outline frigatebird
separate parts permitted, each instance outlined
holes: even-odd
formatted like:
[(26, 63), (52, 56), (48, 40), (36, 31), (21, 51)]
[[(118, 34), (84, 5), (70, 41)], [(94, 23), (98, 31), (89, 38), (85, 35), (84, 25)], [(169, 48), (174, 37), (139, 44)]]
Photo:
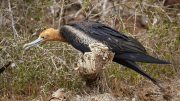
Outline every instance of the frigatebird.
[(146, 73), (138, 66), (136, 62), (150, 63), (161, 64), (169, 64), (169, 62), (153, 57), (149, 55), (148, 54), (142, 44), (134, 38), (129, 36), (127, 36), (116, 30), (106, 25), (99, 22), (89, 21), (79, 21), (81, 22), (77, 22), (64, 25), (59, 29), (49, 28), (45, 30), (40, 33), (39, 38), (34, 41), (30, 43), (25, 44), (24, 47), (26, 49), (44, 42), (51, 41), (56, 41), (65, 42), (70, 44), (76, 49), (82, 52), (82, 53), (89, 52), (90, 52), (90, 50), (89, 45), (93, 43), (101, 43), (107, 46), (111, 52), (112, 51), (115, 54), (113, 60), (113, 61), (129, 68), (133, 70), (142, 75), (150, 80), (155, 84), (157, 84), (159, 80), (157, 80)]

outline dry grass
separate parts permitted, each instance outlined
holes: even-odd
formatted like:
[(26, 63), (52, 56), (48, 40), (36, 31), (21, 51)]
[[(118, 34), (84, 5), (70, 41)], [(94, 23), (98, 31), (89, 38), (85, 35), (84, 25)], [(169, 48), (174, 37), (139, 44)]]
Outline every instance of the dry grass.
[[(32, 99), (38, 96), (47, 97), (54, 90), (61, 88), (67, 88), (75, 93), (84, 94), (84, 82), (75, 74), (73, 70), (76, 66), (76, 62), (78, 58), (79, 54), (75, 49), (68, 45), (63, 43), (49, 43), (25, 52), (22, 48), (23, 44), (37, 38), (37, 35), (31, 35), (34, 33), (38, 33), (45, 28), (49, 27), (53, 27), (57, 28), (61, 24), (84, 19), (98, 20), (118, 30), (136, 38), (143, 44), (151, 55), (171, 62), (171, 65), (162, 65), (142, 64), (143, 69), (148, 73), (164, 82), (179, 77), (180, 67), (179, 68), (180, 58), (179, 60), (180, 52), (180, 13), (178, 7), (172, 8), (167, 8), (162, 6), (162, 2), (159, 3), (154, 0), (146, 1), (136, 0), (132, 1), (128, 0), (125, 2), (120, 2), (117, 0), (112, 0), (106, 4), (104, 4), (103, 0), (98, 0), (99, 2), (92, 0), (83, 0), (82, 7), (79, 7), (75, 4), (73, 4), (75, 0), (54, 0), (11, 0), (11, 4), (12, 16), (10, 14), (8, 6), (8, 1), (2, 0), (0, 8), (0, 66), (5, 65), (8, 61), (12, 61), (11, 66), (7, 67), (4, 72), (0, 76), (0, 99)], [(108, 86), (116, 93), (125, 92), (124, 97), (129, 95), (127, 90), (131, 87), (135, 87), (134, 90), (148, 81), (135, 72), (114, 63), (105, 70)], [(17, 31), (18, 36), (15, 36), (12, 30), (12, 17), (14, 20), (14, 26)]]

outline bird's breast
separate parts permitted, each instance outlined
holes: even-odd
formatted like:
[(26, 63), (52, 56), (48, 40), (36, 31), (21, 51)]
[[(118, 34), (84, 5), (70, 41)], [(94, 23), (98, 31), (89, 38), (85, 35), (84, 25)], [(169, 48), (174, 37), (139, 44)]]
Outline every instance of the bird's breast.
[(66, 25), (64, 26), (68, 33), (65, 33), (70, 35), (68, 36), (72, 36), (70, 37), (75, 38), (73, 40), (78, 42), (84, 44), (88, 45), (94, 43), (98, 43), (99, 41), (94, 38), (92, 38), (89, 34), (91, 33), (87, 33), (84, 31), (69, 25)]

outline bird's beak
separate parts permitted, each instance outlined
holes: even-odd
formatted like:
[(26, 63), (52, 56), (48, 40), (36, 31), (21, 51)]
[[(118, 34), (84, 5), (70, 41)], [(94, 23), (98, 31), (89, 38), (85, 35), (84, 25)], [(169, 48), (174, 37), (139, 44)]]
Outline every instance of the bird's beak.
[(39, 38), (31, 42), (24, 45), (23, 47), (26, 51), (27, 50), (31, 47), (35, 46), (43, 42), (44, 41), (43, 38), (39, 37)]

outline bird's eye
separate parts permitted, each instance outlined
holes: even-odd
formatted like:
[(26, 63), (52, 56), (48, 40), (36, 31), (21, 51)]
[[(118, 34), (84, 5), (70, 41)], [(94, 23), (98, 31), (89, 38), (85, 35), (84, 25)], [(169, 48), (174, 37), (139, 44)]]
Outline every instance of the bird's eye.
[(40, 37), (44, 39), (45, 37), (44, 36)]

